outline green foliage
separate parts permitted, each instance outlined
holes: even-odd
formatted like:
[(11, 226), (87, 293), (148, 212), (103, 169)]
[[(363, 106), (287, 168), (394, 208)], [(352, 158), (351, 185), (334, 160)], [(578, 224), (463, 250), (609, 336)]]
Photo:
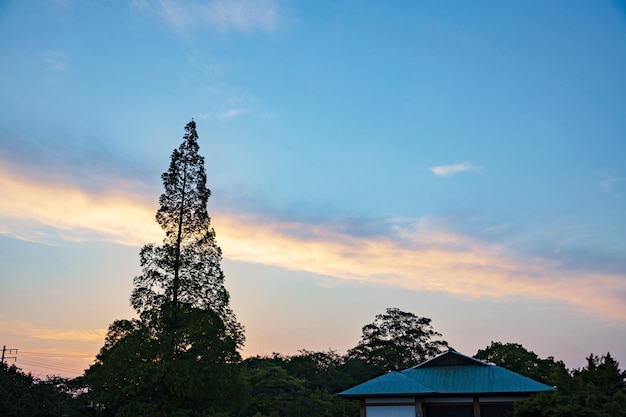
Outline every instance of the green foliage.
[(222, 320), (213, 312), (184, 305), (179, 307), (180, 321), (175, 339), (177, 344), (172, 352), (168, 333), (170, 304), (165, 304), (160, 311), (148, 320), (118, 320), (110, 326), (104, 345), (92, 366), (86, 371), (86, 382), (92, 391), (95, 401), (102, 406), (101, 416), (127, 416), (160, 415), (203, 416), (210, 412), (238, 412), (238, 404), (231, 399), (241, 397), (245, 391), (242, 378), (236, 365), (240, 358), (235, 349), (235, 342), (227, 335)]
[(245, 416), (268, 417), (312, 417), (316, 416), (333, 417), (353, 416), (359, 414), (359, 404), (354, 401), (344, 401), (335, 394), (392, 369), (414, 365), (443, 351), (447, 346), (446, 341), (432, 340), (442, 336), (433, 330), (430, 324), (431, 320), (403, 312), (396, 308), (388, 308), (385, 314), (377, 315), (374, 323), (363, 327), (363, 334), (359, 345), (343, 356), (334, 351), (320, 352), (302, 350), (296, 355), (286, 357), (276, 353), (269, 357), (255, 357), (246, 359), (242, 364), (250, 390), (250, 401), (245, 411)]
[(347, 379), (342, 374), (341, 366), (342, 358), (334, 352), (313, 352), (302, 350), (299, 355), (286, 357), (276, 354), (270, 357), (255, 357), (246, 359), (243, 363), (247, 380), (251, 388), (251, 398), (246, 410), (245, 416), (289, 417), (293, 416), (304, 417), (339, 417), (358, 414), (358, 404), (341, 400), (335, 393), (352, 385), (341, 386), (336, 392), (336, 378)]
[(290, 374), (301, 380), (308, 389), (324, 389), (331, 392), (337, 392), (344, 389), (352, 384), (351, 378), (346, 383), (346, 376), (342, 369), (343, 361), (343, 357), (334, 351), (322, 352), (317, 352), (306, 350), (300, 350), (298, 355), (291, 356), (285, 362), (284, 366)]
[(93, 366), (86, 372), (85, 379), (101, 416), (167, 416), (190, 417), (237, 415), (245, 404), (245, 384), (237, 364), (242, 360), (237, 350), (244, 343), (244, 332), (229, 305), (229, 295), (224, 286), (224, 275), (221, 269), (221, 250), (217, 245), (206, 206), (211, 192), (206, 185), (204, 158), (200, 156), (195, 121), (186, 124), (183, 142), (172, 154), (169, 169), (162, 176), (164, 190), (155, 219), (166, 233), (162, 245), (147, 244), (140, 251), (141, 275), (135, 277), (131, 303), (139, 315), (139, 319), (115, 321), (110, 327), (103, 346)]
[(0, 367), (0, 417), (21, 417), (25, 416), (34, 417), (65, 416), (69, 417), (90, 415), (93, 410), (89, 409), (78, 392), (73, 391), (77, 382), (58, 377), (51, 377), (46, 380), (39, 380), (28, 374), (23, 373), (19, 368), (2, 363)]
[(592, 354), (587, 359), (587, 367), (569, 372), (562, 370), (557, 371), (556, 378), (556, 391), (551, 393), (544, 393), (533, 396), (528, 399), (515, 404), (514, 417), (567, 417), (571, 416), (592, 417), (617, 417), (626, 416), (626, 372), (620, 370), (617, 362), (608, 354), (601, 357)]
[(533, 352), (526, 349), (521, 344), (494, 342), (492, 341), (490, 345), (484, 349), (479, 350), (475, 356), (475, 358), (482, 360), (507, 369), (548, 385), (555, 385), (555, 379), (558, 374), (566, 369), (565, 364), (561, 361), (556, 361), (552, 356), (542, 360)]
[(164, 191), (159, 200), (160, 206), (156, 215), (156, 220), (166, 234), (162, 245), (148, 244), (140, 250), (140, 262), (142, 274), (134, 278), (134, 289), (131, 295), (131, 304), (143, 319), (169, 301), (175, 305), (170, 329), (176, 326), (176, 306), (180, 303), (203, 309), (209, 309), (217, 313), (225, 324), (227, 331), (240, 348), (244, 343), (244, 332), (229, 305), (229, 294), (224, 285), (224, 275), (220, 266), (222, 254), (215, 238), (215, 232), (211, 225), (207, 209), (207, 203), (211, 193), (206, 184), (206, 176), (203, 157), (199, 153), (198, 136), (195, 122), (191, 121), (185, 127), (185, 133), (182, 144), (173, 151), (168, 171), (162, 175)]
[(269, 416), (269, 415), (274, 414), (281, 416), (299, 415), (302, 410), (302, 401), (305, 396), (305, 389), (301, 381), (293, 376), (289, 375), (285, 369), (277, 365), (270, 363), (257, 362), (256, 366), (247, 368), (245, 373), (248, 382), (251, 388), (251, 397), (247, 407), (247, 411)]
[(402, 311), (397, 308), (387, 308), (386, 313), (377, 315), (374, 322), (363, 327), (361, 340), (357, 346), (348, 352), (348, 357), (352, 359), (359, 359), (363, 360), (374, 369), (378, 369), (382, 372), (394, 369), (404, 369), (415, 365), (440, 353), (448, 348), (447, 342), (440, 340), (432, 340), (442, 336), (431, 327), (431, 319), (417, 316), (412, 313)]

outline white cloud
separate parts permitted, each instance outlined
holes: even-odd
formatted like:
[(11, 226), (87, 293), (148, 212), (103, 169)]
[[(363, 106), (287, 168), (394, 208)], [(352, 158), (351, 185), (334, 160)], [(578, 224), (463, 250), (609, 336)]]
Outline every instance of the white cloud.
[(220, 213), (213, 216), (214, 222), (225, 257), (232, 260), (276, 266), (290, 270), (313, 272), (322, 276), (381, 285), (390, 285), (418, 291), (440, 291), (464, 297), (486, 297), (498, 299), (521, 296), (525, 298), (565, 302), (582, 310), (618, 320), (626, 320), (626, 308), (623, 300), (625, 275), (564, 270), (560, 262), (537, 257), (520, 257), (503, 247), (443, 229), (434, 221), (419, 221), (408, 227), (400, 228), (390, 236), (357, 237), (335, 231), (325, 226), (275, 221), (240, 214)]
[(217, 116), (220, 119), (228, 119), (236, 117), (244, 114), (248, 112), (250, 110), (246, 109), (230, 109), (222, 113)]
[(611, 177), (603, 179), (600, 183), (600, 188), (607, 194), (613, 197), (624, 197), (620, 189), (620, 186), (623, 186), (626, 182), (624, 179), (616, 177)]
[(504, 233), (510, 230), (514, 225), (514, 223), (502, 223), (500, 224), (496, 224), (492, 226), (485, 229), (483, 233), (490, 235), (496, 235)]
[(129, 7), (132, 10), (136, 10), (140, 11), (149, 10), (150, 8), (150, 4), (151, 3), (146, 0), (130, 0)]
[(86, 342), (103, 340), (107, 332), (107, 329), (89, 330), (64, 329), (60, 330), (56, 329), (34, 329), (30, 336), (36, 339), (63, 341)]
[(223, 31), (233, 31), (247, 33), (258, 31), (271, 32), (278, 29), (280, 20), (280, 9), (278, 3), (273, 0), (223, 0), (199, 1), (161, 0), (162, 14), (167, 23), (177, 31), (187, 33), (189, 29), (206, 28), (215, 29)]
[(472, 171), (476, 171), (477, 167), (468, 162), (462, 162), (464, 163), (459, 163), (448, 165), (442, 165), (433, 167), (429, 170), (438, 176), (447, 177), (459, 173), (472, 170)]
[(57, 51), (49, 51), (44, 54), (44, 59), (48, 65), (47, 69), (51, 71), (62, 72), (66, 72), (68, 68), (67, 57), (65, 53)]
[(198, 116), (199, 119), (208, 120), (226, 120), (241, 116), (249, 112), (249, 109), (239, 108), (233, 108), (235, 109), (230, 109), (220, 113), (215, 114), (211, 113), (203, 113)]
[(54, 0), (53, 3), (59, 7), (66, 9), (69, 9), (71, 6), (71, 0)]
[(278, 10), (275, 2), (268, 0), (221, 0), (212, 2), (206, 7), (205, 14), (207, 21), (226, 27), (230, 27), (243, 32), (248, 32), (256, 30), (271, 31), (276, 30), (278, 23)]
[(103, 239), (126, 245), (139, 245), (153, 241), (157, 242), (162, 239), (158, 225), (153, 221), (154, 213), (147, 200), (138, 195), (133, 196), (119, 190), (125, 188), (120, 184), (111, 184), (111, 190), (96, 194), (72, 185), (27, 179), (15, 175), (13, 171), (7, 167), (3, 167), (0, 160), (0, 201), (4, 202), (0, 208), (0, 233), (13, 236), (24, 240), (41, 241), (52, 244), (56, 238), (68, 241), (82, 241), (92, 239)]

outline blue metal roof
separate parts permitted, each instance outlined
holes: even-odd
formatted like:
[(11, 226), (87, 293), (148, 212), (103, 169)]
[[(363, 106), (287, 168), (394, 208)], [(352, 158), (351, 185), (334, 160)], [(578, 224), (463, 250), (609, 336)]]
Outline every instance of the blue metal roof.
[(434, 394), (433, 390), (425, 386), (413, 379), (399, 372), (393, 371), (376, 378), (372, 379), (340, 393), (341, 396), (371, 396), (379, 394), (386, 395), (403, 395), (426, 394)]
[(486, 363), (451, 350), (419, 365), (400, 372), (391, 372), (380, 377), (373, 379), (342, 392), (338, 395), (346, 397), (393, 396), (413, 395), (420, 396), (462, 394), (526, 394), (545, 391), (552, 391), (554, 388), (500, 367)]

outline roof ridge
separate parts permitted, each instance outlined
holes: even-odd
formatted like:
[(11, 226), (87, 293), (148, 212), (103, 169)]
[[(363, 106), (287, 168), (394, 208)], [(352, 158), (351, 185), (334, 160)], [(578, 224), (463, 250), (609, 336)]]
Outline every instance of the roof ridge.
[[(426, 367), (433, 366), (433, 364), (441, 361), (444, 357), (448, 356), (453, 355), (467, 362), (467, 364), (474, 364), (484, 366), (493, 366), (493, 365), (480, 360), (470, 356), (465, 355), (451, 348), (449, 350), (410, 368), (409, 369), (425, 368)], [(463, 364), (458, 366), (464, 366)]]

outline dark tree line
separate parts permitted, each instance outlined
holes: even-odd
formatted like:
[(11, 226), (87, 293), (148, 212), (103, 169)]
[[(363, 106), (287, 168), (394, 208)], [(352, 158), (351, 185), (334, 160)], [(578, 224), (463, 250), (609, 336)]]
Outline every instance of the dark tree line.
[[(33, 395), (46, 387), (41, 404), (45, 413), (32, 415), (62, 416), (61, 408), (53, 409), (44, 405), (62, 398), (72, 409), (67, 415), (128, 416), (174, 416), (337, 417), (358, 415), (358, 404), (338, 398), (337, 393), (389, 370), (414, 365), (444, 350), (447, 345), (431, 327), (430, 320), (392, 308), (377, 316), (374, 322), (363, 327), (363, 334), (357, 346), (344, 355), (331, 350), (324, 352), (301, 350), (297, 355), (285, 356), (277, 353), (266, 357), (257, 356), (242, 360), (230, 357), (234, 349), (233, 341), (226, 336), (223, 321), (212, 311), (190, 307), (177, 309), (178, 324), (176, 340), (184, 340), (173, 357), (171, 349), (169, 303), (164, 303), (153, 316), (142, 320), (118, 320), (111, 325), (96, 363), (87, 371), (86, 377), (69, 381), (56, 379), (57, 385), (35, 380), (13, 369), (13, 374), (6, 386), (25, 395)], [(421, 335), (418, 353), (411, 354), (415, 349), (414, 333)], [(0, 415), (30, 415), (22, 413), (8, 414), (0, 406)], [(72, 391), (60, 383), (83, 388)], [(28, 384), (18, 385), (21, 379), (29, 380)]]
[(49, 377), (44, 380), (38, 379), (29, 374), (24, 373), (14, 365), (9, 366), (5, 363), (0, 363), (0, 416), (7, 417), (38, 417), (65, 416), (69, 417), (84, 416), (94, 416), (95, 412), (85, 394), (85, 386), (83, 378), (67, 379), (56, 377)]
[[(264, 417), (330, 417), (359, 416), (357, 402), (338, 399), (336, 393), (390, 370), (396, 355), (391, 354), (385, 364), (375, 365), (366, 357), (355, 357), (351, 354), (342, 355), (332, 350), (320, 352), (301, 350), (298, 354), (287, 356), (276, 353), (269, 356), (247, 358), (235, 365), (237, 372), (229, 377), (238, 379), (241, 389), (237, 397), (221, 398), (211, 393), (207, 386), (195, 386), (198, 382), (194, 369), (178, 369), (176, 378), (184, 378), (189, 383), (181, 388), (188, 390), (181, 398), (196, 400), (204, 411), (190, 412), (189, 405), (181, 402), (173, 403), (167, 413), (155, 413), (154, 409), (161, 400), (153, 396), (153, 404), (144, 403), (141, 397), (151, 395), (159, 384), (154, 380), (141, 381), (140, 387), (128, 387), (128, 397), (100, 399), (100, 403), (94, 402), (94, 387), (85, 384), (84, 378), (69, 380), (54, 377), (41, 381), (5, 364), (0, 367), (0, 415), (8, 417), (27, 416), (102, 416), (111, 415), (105, 407), (117, 408), (115, 415), (151, 416), (208, 415)], [(565, 417), (572, 416), (595, 417), (626, 417), (626, 373), (608, 353), (602, 356), (590, 355), (585, 366), (579, 369), (568, 370), (562, 362), (551, 357), (543, 359), (519, 344), (492, 342), (490, 346), (478, 351), (474, 357), (506, 368), (557, 388), (555, 392), (537, 394), (515, 404), (513, 417)], [(129, 385), (133, 385), (124, 369), (120, 368), (116, 374), (104, 377), (114, 380), (126, 380)], [(228, 412), (215, 412), (221, 401), (237, 403), (236, 409)], [(120, 351), (127, 361), (132, 361), (130, 352), (138, 352), (130, 344), (137, 340), (128, 339), (128, 351)], [(174, 371), (165, 367), (164, 372)], [(168, 393), (159, 393), (167, 398)]]
[(320, 352), (302, 350), (296, 355), (284, 356), (277, 353), (268, 357), (254, 357), (246, 359), (242, 363), (250, 391), (251, 398), (245, 410), (244, 416), (286, 417), (291, 416), (311, 417), (316, 416), (330, 417), (359, 416), (358, 403), (341, 399), (335, 394), (393, 369), (401, 369), (415, 365), (446, 350), (448, 345), (431, 326), (431, 320), (394, 308), (388, 308), (385, 313), (377, 315), (374, 322), (363, 327), (360, 342), (345, 355), (341, 355), (334, 351)]
[[(449, 346), (433, 328), (430, 319), (391, 307), (363, 327), (360, 341), (344, 355), (331, 350), (324, 352), (303, 351), (287, 357), (277, 353), (270, 356), (242, 359), (238, 351), (244, 341), (244, 330), (231, 310), (220, 264), (222, 255), (207, 210), (210, 191), (206, 185), (204, 158), (200, 156), (196, 126), (193, 121), (186, 125), (182, 144), (172, 152), (169, 169), (162, 176), (165, 192), (160, 196), (156, 220), (166, 234), (162, 244), (146, 244), (140, 251), (141, 275), (134, 278), (134, 288), (130, 300), (139, 318), (117, 320), (110, 325), (104, 343), (94, 363), (82, 377), (70, 380), (55, 377), (39, 380), (5, 364), (0, 365), (0, 417), (22, 416), (183, 417), (333, 417), (358, 416), (358, 403), (339, 399), (336, 393), (389, 371), (411, 367), (446, 350)], [(478, 352), (475, 356), (558, 388), (556, 392), (536, 395), (515, 405), (515, 416), (626, 416), (626, 375), (611, 356), (588, 356), (587, 367), (568, 371), (563, 363), (552, 358), (542, 359), (518, 344), (493, 342)]]
[(475, 357), (503, 367), (556, 388), (554, 392), (536, 394), (526, 400), (516, 403), (514, 409), (514, 417), (567, 417), (571, 416), (594, 417), (616, 417), (626, 416), (626, 371), (620, 370), (619, 365), (608, 353), (602, 356), (592, 355), (586, 358), (587, 364), (583, 368), (568, 370), (563, 362), (550, 357), (541, 360), (535, 353), (515, 343), (492, 342), (487, 348), (478, 351)]

